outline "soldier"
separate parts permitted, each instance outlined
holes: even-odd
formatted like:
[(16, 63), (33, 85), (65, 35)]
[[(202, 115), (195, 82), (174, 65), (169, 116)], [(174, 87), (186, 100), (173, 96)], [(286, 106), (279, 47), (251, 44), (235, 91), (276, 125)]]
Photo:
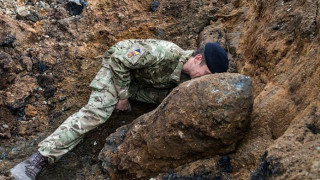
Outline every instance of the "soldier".
[(71, 116), (63, 123), (48, 137), (40, 143), (38, 151), (26, 160), (17, 165), (11, 169), (11, 174), (17, 179), (35, 179), (37, 175), (46, 164), (55, 162), (65, 154), (75, 147), (82, 139), (83, 135), (103, 123), (109, 118), (113, 111), (125, 111), (130, 109), (129, 98), (143, 102), (154, 103), (160, 103), (172, 89), (182, 82), (194, 78), (208, 74), (226, 72), (228, 68), (228, 60), (227, 55), (223, 48), (217, 43), (208, 43), (196, 51), (190, 50), (184, 50), (173, 43), (161, 40), (146, 39), (148, 40), (127, 40), (119, 42), (110, 48), (105, 54), (102, 62), (102, 66), (90, 85), (92, 92), (88, 104)]

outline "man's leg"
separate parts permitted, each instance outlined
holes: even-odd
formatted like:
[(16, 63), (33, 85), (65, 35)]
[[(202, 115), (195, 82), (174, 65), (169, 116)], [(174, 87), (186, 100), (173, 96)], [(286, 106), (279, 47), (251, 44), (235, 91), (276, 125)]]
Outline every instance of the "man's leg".
[(117, 97), (106, 90), (101, 91), (93, 91), (90, 97), (88, 104), (81, 109), (76, 113), (71, 116), (54, 131), (56, 132), (53, 133), (39, 144), (39, 152), (44, 156), (48, 157), (50, 162), (54, 162), (60, 158), (60, 157), (68, 152), (76, 146), (81, 140), (84, 134), (89, 131), (103, 123), (110, 117), (117, 102)]
[(50, 162), (54, 162), (72, 149), (81, 141), (84, 134), (89, 131), (93, 129), (106, 121), (111, 115), (118, 100), (116, 91), (113, 84), (111, 77), (110, 71), (108, 68), (102, 67), (95, 78), (90, 85), (93, 89), (88, 104), (86, 105), (76, 113), (72, 115), (63, 123), (48, 137), (39, 144), (39, 152), (44, 156), (48, 157)]
[(90, 85), (93, 89), (88, 104), (71, 116), (63, 123), (48, 137), (40, 143), (38, 152), (16, 166), (11, 171), (12, 175), (17, 179), (35, 179), (37, 175), (41, 170), (46, 161), (54, 162), (75, 147), (81, 140), (84, 134), (106, 121), (111, 115), (118, 100), (116, 91), (111, 78), (111, 74), (109, 69), (105, 67), (102, 67), (95, 78)]

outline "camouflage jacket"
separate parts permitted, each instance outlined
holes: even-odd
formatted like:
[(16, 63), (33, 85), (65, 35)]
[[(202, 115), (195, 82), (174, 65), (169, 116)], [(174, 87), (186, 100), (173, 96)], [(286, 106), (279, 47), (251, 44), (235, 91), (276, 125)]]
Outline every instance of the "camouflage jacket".
[(119, 99), (125, 99), (130, 97), (129, 88), (131, 81), (135, 81), (140, 84), (144, 84), (155, 88), (164, 89), (172, 88), (178, 85), (181, 81), (182, 69), (183, 65), (193, 53), (193, 50), (184, 50), (175, 44), (167, 41), (150, 39), (144, 40), (136, 40), (127, 40), (119, 42), (110, 48), (105, 54), (103, 59), (102, 66), (109, 67), (111, 71), (112, 76)]

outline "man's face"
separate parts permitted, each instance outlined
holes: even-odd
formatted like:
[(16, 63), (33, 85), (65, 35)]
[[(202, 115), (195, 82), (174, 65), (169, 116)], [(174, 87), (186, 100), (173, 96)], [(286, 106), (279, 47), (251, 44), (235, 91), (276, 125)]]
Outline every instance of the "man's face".
[(197, 56), (193, 57), (192, 64), (192, 69), (190, 73), (190, 77), (193, 79), (194, 78), (200, 77), (208, 74), (212, 74), (207, 65), (205, 64), (201, 64), (202, 60), (202, 56), (200, 55), (195, 55)]
[(203, 64), (205, 65), (198, 64), (196, 65), (195, 65), (191, 74), (190, 73), (191, 78), (195, 78), (203, 76), (208, 74), (212, 74), (207, 65)]

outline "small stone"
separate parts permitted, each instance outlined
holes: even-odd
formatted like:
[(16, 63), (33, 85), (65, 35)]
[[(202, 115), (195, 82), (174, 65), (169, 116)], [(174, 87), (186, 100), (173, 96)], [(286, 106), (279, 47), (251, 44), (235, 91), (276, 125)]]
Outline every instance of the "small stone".
[(18, 129), (19, 136), (20, 135), (26, 135), (27, 127), (27, 125), (25, 124), (19, 124)]
[(56, 87), (49, 85), (51, 86), (48, 86), (44, 89), (43, 96), (48, 99), (49, 98), (53, 96), (54, 96), (55, 93), (57, 89), (56, 88)]
[(24, 106), (25, 105), (25, 101), (33, 92), (36, 88), (37, 87), (35, 78), (31, 76), (27, 75), (18, 80), (15, 80), (15, 84), (13, 84), (10, 86), (9, 87), (10, 91), (7, 92), (7, 95), (4, 103), (12, 109), (18, 109)]
[(39, 85), (39, 86), (44, 88), (49, 85), (52, 85), (54, 81), (53, 76), (51, 75), (41, 74), (37, 76), (37, 82)]
[(6, 159), (7, 155), (5, 152), (2, 152), (0, 158), (1, 159)]
[(9, 35), (11, 36), (8, 36), (1, 41), (0, 46), (5, 47), (13, 47), (13, 42), (15, 41), (16, 37), (12, 35), (13, 36)]
[(25, 115), (29, 116), (30, 117), (36, 116), (37, 114), (37, 109), (33, 106), (29, 104), (25, 107)]
[(70, 15), (73, 16), (79, 15), (84, 11), (82, 10), (86, 7), (84, 5), (79, 3), (80, 2), (75, 0), (74, 2), (68, 2), (66, 6), (66, 8)]
[(61, 116), (62, 114), (62, 112), (58, 111), (59, 112), (55, 112), (52, 117), (52, 119), (55, 119)]
[(160, 1), (158, 0), (154, 0), (151, 4), (151, 11), (153, 12), (157, 11), (157, 10), (160, 5)]
[(68, 103), (65, 103), (62, 109), (62, 111), (67, 111), (71, 109), (73, 105), (73, 104), (66, 102)]
[(61, 102), (66, 100), (66, 96), (59, 96), (59, 101)]
[(156, 28), (155, 30), (155, 34), (159, 37), (163, 37), (165, 34), (165, 30), (160, 28)]
[(233, 168), (230, 161), (232, 159), (228, 156), (223, 156), (219, 161), (219, 167), (223, 170), (221, 171), (231, 173), (233, 170)]
[(17, 16), (24, 17), (28, 16), (30, 13), (30, 11), (26, 9), (27, 8), (23, 6), (19, 6), (14, 10), (16, 10)]
[(26, 70), (30, 72), (31, 70), (32, 72), (32, 66), (33, 64), (31, 58), (26, 56), (22, 56), (21, 58), (22, 64), (23, 65), (25, 69), (28, 69)]
[(6, 124), (2, 125), (5, 129), (8, 129), (10, 127)]
[(13, 148), (12, 148), (10, 152), (9, 152), (7, 156), (9, 160), (10, 159), (15, 159), (19, 154), (21, 150), (19, 149), (21, 148), (15, 147)]
[(48, 70), (49, 67), (42, 62), (43, 61), (38, 60), (37, 64), (37, 68), (40, 74), (42, 74), (47, 70)]

